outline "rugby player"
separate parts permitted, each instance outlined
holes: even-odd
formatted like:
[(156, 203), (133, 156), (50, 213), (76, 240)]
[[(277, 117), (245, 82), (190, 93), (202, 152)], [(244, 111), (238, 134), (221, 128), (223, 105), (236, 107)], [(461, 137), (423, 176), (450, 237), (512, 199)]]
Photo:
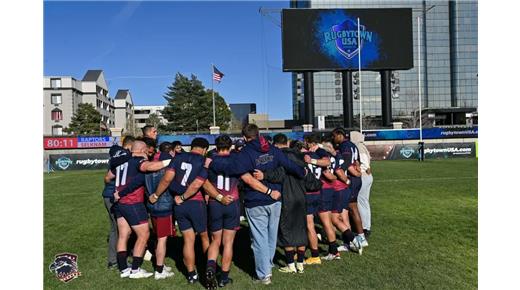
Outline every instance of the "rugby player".
[(351, 229), (348, 217), (348, 204), (350, 197), (350, 186), (349, 188), (350, 181), (346, 175), (342, 166), (344, 162), (341, 155), (334, 149), (330, 139), (326, 136), (322, 141), (322, 148), (328, 152), (331, 156), (331, 162), (330, 171), (334, 173), (337, 178), (333, 180), (334, 198), (332, 213), (332, 223), (342, 234), (343, 245), (339, 246), (337, 251), (347, 251), (350, 243), (354, 240), (355, 236)]
[[(155, 171), (159, 170), (167, 165), (170, 161), (160, 162), (161, 161), (151, 162), (147, 161), (147, 155), (148, 149), (145, 143), (141, 141), (135, 141), (131, 148), (132, 156), (128, 161), (110, 170), (105, 177), (105, 182), (115, 178), (116, 190), (114, 194), (114, 199), (117, 203), (114, 210), (117, 220), (119, 235), (117, 246), (117, 259), (121, 278), (129, 277), (134, 279), (150, 277), (154, 273), (150, 273), (140, 268), (143, 261), (143, 256), (149, 235), (148, 216), (144, 203), (144, 172), (149, 171)], [(138, 238), (134, 245), (132, 266), (130, 269), (127, 264), (127, 242), (133, 229)]]
[[(281, 196), (281, 185), (267, 182), (264, 183), (268, 188), (266, 192), (259, 191), (252, 187), (246, 180), (246, 183), (244, 200), (252, 242), (252, 247), (255, 259), (255, 271), (259, 280), (254, 281), (266, 285), (271, 284), (272, 270), (274, 266), (273, 259), (276, 249), (277, 238), (279, 221), (281, 209), (281, 204), (279, 200)], [(306, 173), (304, 169), (288, 159), (286, 155), (279, 149), (269, 144), (263, 137), (259, 136), (259, 128), (254, 124), (248, 124), (243, 128), (242, 133), (246, 141), (246, 145), (228, 166), (225, 166), (230, 173), (241, 175), (248, 173), (252, 173), (257, 169), (261, 171), (271, 170), (281, 166), (290, 172), (302, 178)], [(210, 167), (220, 172), (220, 170), (214, 167), (217, 162), (211, 162)]]
[[(217, 266), (216, 262), (218, 257), (221, 244), (223, 244), (222, 266), (221, 267), (222, 271), (218, 286), (223, 287), (232, 280), (229, 275), (233, 253), (233, 243), (236, 232), (239, 228), (240, 222), (240, 211), (238, 185), (240, 176), (233, 175), (226, 172), (220, 172), (213, 170), (209, 170), (208, 175), (208, 179), (211, 183), (218, 191), (216, 196), (204, 187), (210, 196), (208, 204), (209, 223), (212, 239), (208, 252), (208, 257), (206, 275), (208, 289), (216, 289), (216, 284), (215, 275)], [(217, 153), (212, 157), (213, 162), (230, 162), (232, 141), (230, 137), (226, 135), (222, 135), (215, 139)]]
[(338, 147), (340, 155), (341, 154), (344, 161), (343, 167), (348, 177), (351, 182), (350, 186), (351, 188), (351, 194), (348, 205), (349, 209), (355, 228), (357, 235), (354, 240), (350, 244), (351, 248), (358, 251), (361, 256), (363, 248), (368, 246), (368, 243), (364, 235), (361, 219), (357, 205), (357, 200), (360, 188), (361, 188), (361, 171), (359, 165), (359, 152), (355, 144), (349, 141), (347, 132), (342, 128), (337, 128), (332, 131), (334, 142)]
[[(117, 227), (117, 223), (112, 208), (114, 204), (115, 180), (109, 180), (109, 182), (105, 184), (102, 194), (110, 222), (110, 229), (108, 237), (108, 268), (117, 267), (117, 251), (116, 249), (118, 236)], [(123, 141), (122, 146), (114, 145), (109, 149), (109, 169), (114, 168), (127, 161), (131, 158), (131, 152), (130, 150), (135, 140), (134, 136), (126, 136)]]
[(203, 138), (194, 138), (191, 144), (191, 152), (177, 154), (168, 167), (156, 190), (150, 197), (150, 202), (153, 203), (168, 189), (170, 194), (174, 197), (175, 204), (174, 209), (174, 214), (183, 236), (184, 243), (183, 250), (184, 263), (188, 271), (188, 283), (193, 284), (198, 281), (198, 275), (195, 266), (195, 253), (194, 246), (196, 234), (200, 235), (202, 243), (203, 251), (205, 254), (209, 246), (209, 241), (207, 231), (207, 213), (205, 200), (200, 189), (207, 178), (207, 169), (204, 167), (205, 163), (205, 155), (209, 146), (209, 142)]
[[(173, 276), (175, 274), (171, 271), (171, 267), (166, 266), (164, 262), (166, 254), (166, 250), (167, 238), (176, 234), (173, 216), (173, 198), (170, 193), (166, 191), (161, 197), (147, 204), (150, 214), (156, 240), (155, 247), (155, 267), (154, 277), (156, 280), (163, 279)], [(147, 173), (145, 177), (146, 190), (149, 200), (152, 199), (151, 194), (155, 192), (160, 181), (164, 175), (165, 171), (164, 168), (156, 172)], [(155, 154), (154, 159), (160, 161), (169, 160), (173, 158), (172, 154), (173, 150), (171, 144), (172, 143), (164, 142), (160, 146), (160, 152)]]
[(336, 235), (332, 224), (331, 213), (333, 206), (334, 191), (331, 184), (332, 181), (335, 177), (328, 169), (331, 163), (329, 154), (323, 149), (319, 147), (319, 135), (312, 133), (304, 136), (304, 145), (307, 150), (304, 160), (308, 163), (308, 167), (315, 176), (322, 181), (322, 188), (320, 192), (307, 193), (308, 210), (307, 215), (307, 224), (310, 248), (312, 256), (306, 260), (306, 264), (320, 264), (318, 256), (318, 245), (317, 236), (314, 225), (314, 216), (317, 212), (326, 234), (329, 246), (328, 255), (321, 258), (325, 260), (333, 260), (340, 259), (340, 255), (337, 249), (336, 239)]

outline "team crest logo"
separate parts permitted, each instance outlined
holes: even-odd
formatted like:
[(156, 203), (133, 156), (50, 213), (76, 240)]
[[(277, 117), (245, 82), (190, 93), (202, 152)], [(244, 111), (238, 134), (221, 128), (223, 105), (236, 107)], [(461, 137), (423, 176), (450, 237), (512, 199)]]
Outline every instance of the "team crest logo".
[(414, 154), (415, 150), (413, 148), (405, 147), (401, 149), (400, 152), (401, 155), (406, 158), (409, 158)]
[[(348, 19), (341, 24), (332, 26), (332, 33), (336, 35), (335, 42), (336, 47), (341, 54), (346, 58), (350, 60), (358, 54), (360, 49), (362, 49), (364, 41), (362, 37), (358, 47), (357, 23), (350, 19)], [(361, 24), (359, 28), (361, 36), (366, 36), (365, 26)]]
[(77, 255), (69, 253), (63, 253), (55, 256), (54, 262), (49, 266), (49, 270), (54, 273), (59, 280), (66, 283), (76, 278), (82, 274), (78, 271), (77, 262)]
[(66, 157), (61, 157), (56, 161), (56, 165), (63, 170), (65, 170), (72, 164), (72, 160)]

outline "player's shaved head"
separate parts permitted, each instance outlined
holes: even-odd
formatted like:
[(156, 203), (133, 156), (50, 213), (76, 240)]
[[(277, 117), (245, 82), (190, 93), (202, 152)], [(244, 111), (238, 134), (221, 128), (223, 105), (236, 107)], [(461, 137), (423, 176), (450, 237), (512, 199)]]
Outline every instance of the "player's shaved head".
[(133, 143), (131, 150), (133, 152), (143, 152), (147, 150), (147, 146), (145, 142), (137, 140)]

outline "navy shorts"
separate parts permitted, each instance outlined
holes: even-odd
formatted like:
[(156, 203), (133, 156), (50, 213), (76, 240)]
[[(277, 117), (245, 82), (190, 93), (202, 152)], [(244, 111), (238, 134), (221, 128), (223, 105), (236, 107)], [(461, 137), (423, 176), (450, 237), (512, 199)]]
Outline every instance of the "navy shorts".
[(349, 201), (349, 203), (357, 203), (359, 191), (360, 191), (362, 183), (361, 177), (352, 177), (350, 178), (351, 182), (350, 189), (351, 189), (351, 193)]
[(306, 201), (306, 207), (307, 215), (314, 215), (318, 212), (320, 207), (321, 207), (321, 196), (318, 192), (318, 194), (307, 194), (305, 195)]
[(148, 224), (148, 214), (144, 203), (138, 203), (136, 204), (119, 204), (116, 208), (115, 212), (116, 217), (123, 217), (127, 221), (130, 226), (134, 226), (142, 224)]
[(350, 190), (348, 187), (347, 189), (343, 189), (338, 191), (334, 191), (334, 202), (332, 212), (335, 213), (340, 213), (344, 210), (342, 209), (347, 209), (350, 197)]
[(118, 203), (114, 203), (111, 208), (111, 212), (114, 216), (116, 220), (121, 217), (122, 217), (121, 213), (118, 206), (120, 204)]
[(344, 207), (344, 199), (346, 194), (345, 193), (346, 189), (342, 189), (344, 190), (335, 191), (337, 190), (334, 191), (333, 201), (333, 205), (332, 212), (335, 213), (341, 213)]
[(206, 204), (204, 201), (192, 200), (186, 200), (182, 204), (174, 206), (174, 213), (180, 230), (184, 231), (192, 229), (197, 233), (207, 232), (207, 217)]
[(319, 210), (319, 212), (324, 212), (331, 211), (333, 210), (334, 196), (334, 189), (332, 188), (325, 188), (327, 189), (322, 188), (321, 191), (321, 206)]
[(240, 208), (239, 199), (233, 202), (226, 206), (217, 201), (212, 200), (208, 203), (209, 223), (209, 229), (212, 233), (223, 229), (228, 230), (238, 230), (240, 223)]

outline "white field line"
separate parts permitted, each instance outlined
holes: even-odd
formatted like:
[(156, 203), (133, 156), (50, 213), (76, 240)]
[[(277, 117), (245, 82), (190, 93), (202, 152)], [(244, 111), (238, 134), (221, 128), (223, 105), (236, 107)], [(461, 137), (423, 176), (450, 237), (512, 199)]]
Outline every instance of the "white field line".
[(418, 181), (429, 181), (448, 180), (452, 180), (471, 179), (478, 179), (478, 176), (470, 176), (466, 177), (434, 177), (436, 178), (428, 177), (420, 178), (400, 179), (380, 179), (374, 178), (374, 183), (379, 182), (399, 182)]

